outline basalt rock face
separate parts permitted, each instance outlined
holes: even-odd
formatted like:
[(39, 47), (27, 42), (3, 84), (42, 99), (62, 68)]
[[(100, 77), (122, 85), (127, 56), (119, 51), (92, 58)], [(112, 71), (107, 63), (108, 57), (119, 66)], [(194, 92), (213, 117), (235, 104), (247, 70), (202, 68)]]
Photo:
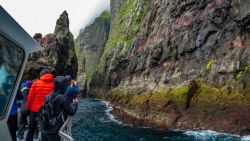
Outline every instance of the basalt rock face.
[(36, 37), (37, 33), (34, 37), (41, 45), (44, 49), (43, 51), (36, 53), (32, 54), (29, 59), (24, 75), (24, 79), (33, 79), (37, 77), (37, 75), (41, 69), (45, 68), (49, 68), (53, 70), (56, 75), (66, 75), (68, 74), (75, 78), (77, 77), (77, 65), (78, 67), (77, 61), (74, 44), (73, 37), (73, 36), (69, 30), (69, 22), (68, 15), (66, 11), (64, 11), (60, 16), (60, 17), (57, 21), (56, 27), (54, 33), (55, 34), (49, 34), (43, 37), (42, 36), (42, 35)]
[[(153, 1), (143, 0), (111, 0), (111, 12), (116, 10), (116, 13), (111, 13), (111, 29), (105, 49), (99, 64), (91, 80), (89, 94), (93, 96), (105, 94), (122, 115), (128, 115), (146, 124), (153, 124), (170, 128), (199, 130), (204, 129), (208, 129), (239, 134), (249, 134), (250, 132), (249, 85), (250, 75), (250, 42), (249, 38), (250, 10), (250, 1), (236, 0), (238, 1), (226, 0), (157, 0)], [(196, 83), (197, 86), (191, 86)]]
[(86, 81), (87, 81), (91, 78), (92, 74), (96, 67), (99, 62), (101, 56), (102, 56), (106, 42), (108, 38), (110, 23), (110, 16), (109, 12), (105, 11), (101, 14), (101, 15), (94, 20), (93, 23), (88, 26), (84, 28), (75, 41), (77, 50), (78, 62), (79, 66), (78, 67), (78, 80), (80, 88), (83, 93), (87, 90), (87, 85)]

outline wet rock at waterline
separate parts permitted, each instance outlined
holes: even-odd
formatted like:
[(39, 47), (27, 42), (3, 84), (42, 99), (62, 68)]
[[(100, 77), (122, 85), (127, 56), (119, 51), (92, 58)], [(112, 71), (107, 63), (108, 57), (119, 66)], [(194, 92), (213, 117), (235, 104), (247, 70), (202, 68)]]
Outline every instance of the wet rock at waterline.
[(101, 141), (99, 140), (105, 141), (170, 141), (194, 141), (192, 140), (199, 141), (209, 141), (213, 140), (220, 141), (228, 140), (232, 141), (249, 140), (249, 136), (242, 137), (213, 131), (209, 130), (197, 131), (176, 131), (156, 129), (143, 126), (133, 126), (130, 124), (125, 123), (121, 123), (118, 119), (111, 114), (112, 108), (107, 102), (85, 99), (80, 101), (77, 112), (75, 116), (73, 116), (72, 123), (72, 135), (75, 141)]

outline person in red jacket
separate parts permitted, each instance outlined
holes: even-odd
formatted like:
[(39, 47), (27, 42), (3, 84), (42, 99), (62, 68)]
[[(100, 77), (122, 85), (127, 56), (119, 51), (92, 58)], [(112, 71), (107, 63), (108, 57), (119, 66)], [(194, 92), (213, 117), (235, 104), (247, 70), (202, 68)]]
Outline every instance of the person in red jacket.
[(54, 77), (51, 73), (51, 71), (47, 69), (44, 69), (40, 72), (39, 79), (34, 82), (30, 89), (26, 106), (27, 111), (29, 114), (29, 127), (28, 132), (26, 137), (26, 141), (32, 141), (34, 136), (37, 125), (37, 119), (38, 113), (43, 103), (44, 103), (45, 97), (53, 91), (54, 85), (53, 83)]

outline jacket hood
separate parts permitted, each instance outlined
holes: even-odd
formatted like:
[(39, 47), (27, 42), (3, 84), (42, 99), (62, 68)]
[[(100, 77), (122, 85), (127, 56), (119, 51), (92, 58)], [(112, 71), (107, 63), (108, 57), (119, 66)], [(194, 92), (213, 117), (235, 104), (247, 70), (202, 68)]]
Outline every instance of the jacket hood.
[(67, 80), (69, 84), (70, 82), (72, 79), (73, 78), (69, 75), (66, 75), (65, 77)]
[(57, 76), (54, 80), (54, 87), (53, 92), (58, 93), (64, 94), (66, 90), (67, 84), (68, 83), (66, 78), (62, 76)]
[(41, 80), (45, 82), (53, 82), (54, 76), (51, 74), (45, 74), (41, 76), (40, 79)]

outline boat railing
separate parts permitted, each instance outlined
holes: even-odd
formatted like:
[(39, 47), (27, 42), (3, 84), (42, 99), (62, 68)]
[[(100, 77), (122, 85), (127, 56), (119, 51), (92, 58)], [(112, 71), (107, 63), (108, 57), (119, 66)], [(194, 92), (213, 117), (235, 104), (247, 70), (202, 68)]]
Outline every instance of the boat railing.
[(73, 141), (74, 139), (72, 137), (71, 127), (72, 125), (72, 120), (70, 116), (69, 116), (66, 121), (65, 121), (63, 125), (59, 131), (59, 136), (61, 137), (61, 141)]

